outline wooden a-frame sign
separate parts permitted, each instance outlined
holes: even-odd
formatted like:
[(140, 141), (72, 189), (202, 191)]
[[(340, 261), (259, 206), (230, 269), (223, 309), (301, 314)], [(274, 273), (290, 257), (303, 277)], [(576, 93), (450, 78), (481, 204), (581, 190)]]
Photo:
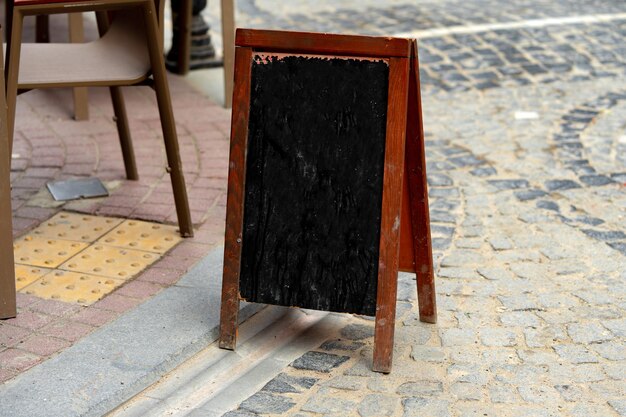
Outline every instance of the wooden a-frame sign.
[[(239, 300), (321, 309), (330, 304), (314, 299), (301, 305), (297, 293), (286, 299), (276, 291), (288, 291), (293, 284), (279, 280), (271, 294), (278, 301), (251, 299), (241, 295), (241, 281), (245, 256), (253, 256), (252, 269), (264, 259), (258, 252), (267, 248), (260, 246), (254, 247), (252, 255), (245, 255), (241, 248), (256, 243), (246, 241), (246, 228), (259, 227), (254, 219), (246, 221), (249, 205), (256, 204), (266, 206), (270, 197), (256, 198), (259, 190), (247, 191), (251, 178), (245, 171), (257, 162), (246, 159), (257, 158), (249, 148), (252, 135), (251, 114), (262, 112), (264, 103), (253, 97), (257, 89), (253, 66), (271, 63), (286, 57), (300, 57), (303, 63), (313, 63), (329, 69), (349, 66), (365, 60), (368, 68), (384, 62), (385, 78), (383, 132), (384, 141), (381, 154), (380, 194), (372, 193), (374, 202), (380, 200), (379, 223), (366, 226), (376, 229), (375, 268), (375, 332), (373, 370), (385, 373), (391, 372), (395, 319), (398, 271), (416, 272), (420, 321), (436, 323), (436, 305), (430, 231), (419, 73), (416, 40), (407, 39), (239, 29), (236, 34), (235, 71), (232, 118), (220, 327), (220, 347), (233, 350), (236, 346)], [(286, 252), (283, 241), (291, 239), (288, 230), (280, 239), (272, 237), (273, 229), (262, 229), (253, 239), (282, 248), (271, 256), (289, 263), (295, 255)], [(257, 124), (271, 124), (275, 131), (298, 128), (310, 115), (299, 112), (285, 117), (284, 125), (264, 113)], [(312, 269), (323, 275), (342, 266), (339, 261), (330, 266), (313, 264), (327, 260), (307, 254), (307, 262), (295, 263), (298, 273), (311, 275), (305, 270)], [(359, 121), (374, 119), (368, 115), (347, 115), (341, 110), (337, 120), (330, 121), (338, 133), (351, 130)], [(356, 312), (354, 308), (343, 309), (342, 299), (333, 300), (332, 311)], [(299, 290), (305, 299), (319, 290), (313, 285)], [(336, 210), (350, 209), (358, 198), (351, 196)], [(280, 278), (289, 273), (282, 265), (270, 265)], [(271, 143), (262, 156), (270, 152), (287, 154), (286, 149), (272, 150), (281, 146)], [(298, 242), (318, 237), (314, 232), (299, 233)], [(290, 83), (289, 75), (270, 85), (279, 89), (279, 84)], [(272, 102), (274, 106), (291, 106), (284, 98)], [(305, 220), (297, 220), (296, 225), (316, 220), (315, 215), (307, 215)], [(286, 170), (276, 181), (289, 181), (291, 174)], [(289, 159), (288, 167), (297, 163), (296, 156), (279, 156)], [(312, 177), (336, 187), (332, 179), (320, 180), (315, 171)], [(348, 292), (359, 287), (359, 283), (347, 282)], [(346, 196), (339, 191), (330, 204)], [(366, 257), (358, 249), (356, 255), (361, 263)], [(308, 88), (303, 81), (295, 81), (300, 89)], [(289, 61), (289, 65), (298, 65), (298, 59)], [(302, 114), (301, 122), (290, 120)], [(322, 86), (317, 91), (333, 90)], [(319, 128), (319, 124), (311, 124), (311, 129)], [(341, 258), (349, 262), (351, 258), (347, 255)], [(275, 215), (279, 210), (264, 215)], [(332, 227), (341, 227), (342, 221)], [(341, 289), (330, 289), (339, 293)], [(345, 65), (339, 60), (347, 60)]]

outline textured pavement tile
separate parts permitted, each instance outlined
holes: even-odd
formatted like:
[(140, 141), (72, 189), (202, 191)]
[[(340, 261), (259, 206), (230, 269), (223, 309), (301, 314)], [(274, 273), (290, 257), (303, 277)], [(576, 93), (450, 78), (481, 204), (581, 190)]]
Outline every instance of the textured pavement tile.
[(241, 403), (240, 408), (249, 411), (256, 413), (283, 413), (289, 410), (295, 405), (289, 398), (278, 395), (275, 395), (263, 392), (258, 392)]
[(347, 356), (341, 356), (322, 352), (310, 351), (294, 361), (291, 366), (297, 369), (305, 370), (309, 370), (326, 373), (339, 366), (351, 358)]

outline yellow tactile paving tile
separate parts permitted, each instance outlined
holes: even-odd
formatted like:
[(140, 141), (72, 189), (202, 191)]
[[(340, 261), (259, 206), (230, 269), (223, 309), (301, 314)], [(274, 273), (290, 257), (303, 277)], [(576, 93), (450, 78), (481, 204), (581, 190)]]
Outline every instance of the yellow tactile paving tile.
[(19, 291), (23, 288), (29, 285), (51, 271), (51, 269), (44, 268), (26, 265), (15, 264), (16, 291)]
[(80, 303), (86, 305), (93, 303), (112, 291), (153, 263), (169, 250), (182, 240), (175, 226), (157, 224), (144, 221), (94, 216), (65, 212), (60, 212), (33, 230), (29, 234), (14, 241), (17, 290), (43, 298)]
[(160, 257), (158, 254), (141, 251), (110, 246), (97, 243), (89, 247), (60, 266), (59, 269), (82, 273), (92, 274), (125, 280), (137, 274)]
[(123, 219), (117, 218), (95, 216), (65, 212), (61, 212), (44, 222), (31, 232), (35, 236), (44, 236), (52, 238), (88, 242), (93, 242), (118, 225), (122, 223)]
[(173, 226), (152, 223), (136, 220), (126, 220), (105, 235), (100, 238), (98, 243), (114, 246), (146, 251), (162, 254), (166, 252), (178, 243), (182, 239), (177, 231), (177, 227)]
[(121, 280), (73, 272), (56, 270), (51, 272), (24, 288), (22, 292), (43, 298), (85, 305), (89, 305), (102, 298), (124, 282)]
[(42, 236), (36, 236), (29, 234), (14, 241), (14, 258), (16, 263), (49, 268), (55, 268), (87, 247), (88, 243), (60, 239), (56, 239)]

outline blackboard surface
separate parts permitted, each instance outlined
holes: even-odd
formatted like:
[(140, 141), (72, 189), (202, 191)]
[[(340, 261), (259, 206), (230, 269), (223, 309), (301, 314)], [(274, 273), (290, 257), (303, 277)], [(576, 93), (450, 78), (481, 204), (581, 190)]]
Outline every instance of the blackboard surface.
[(370, 315), (376, 314), (377, 285), (389, 74), (388, 62), (382, 60), (323, 57), (266, 55), (256, 54), (252, 64), (248, 137), (240, 280), (240, 295), (247, 301)]

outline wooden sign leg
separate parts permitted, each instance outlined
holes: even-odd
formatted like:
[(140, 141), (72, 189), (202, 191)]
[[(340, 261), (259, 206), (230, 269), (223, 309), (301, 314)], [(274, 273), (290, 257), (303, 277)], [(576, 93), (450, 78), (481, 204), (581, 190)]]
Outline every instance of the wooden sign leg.
[(225, 243), (220, 322), (220, 347), (233, 350), (236, 346), (239, 304), (239, 279), (241, 260), (244, 202), (246, 153), (248, 132), (248, 123), (250, 100), (250, 77), (252, 61), (252, 48), (236, 48), (235, 57), (235, 83), (237, 87), (233, 93), (233, 101), (229, 166)]
[(404, 171), (405, 133), (407, 109), (407, 93), (406, 88), (409, 70), (409, 61), (405, 58), (391, 58), (389, 62), (389, 84), (385, 157), (381, 219), (379, 263), (374, 347), (373, 370), (377, 372), (387, 373), (391, 372), (394, 339), (397, 285), (399, 260), (401, 212), (402, 192), (402, 179)]
[(237, 340), (238, 324), (239, 300), (239, 293), (238, 276), (234, 278), (238, 281), (236, 282), (228, 282), (228, 284), (224, 278), (222, 293), (220, 323), (220, 333), (219, 346), (224, 349), (235, 350)]
[(414, 245), (414, 253), (420, 320), (429, 323), (436, 323), (437, 317), (435, 289), (429, 214), (424, 138), (417, 50), (417, 42), (413, 40), (411, 50), (411, 64), (409, 80), (409, 93), (406, 146), (406, 160), (408, 176), (411, 219)]

